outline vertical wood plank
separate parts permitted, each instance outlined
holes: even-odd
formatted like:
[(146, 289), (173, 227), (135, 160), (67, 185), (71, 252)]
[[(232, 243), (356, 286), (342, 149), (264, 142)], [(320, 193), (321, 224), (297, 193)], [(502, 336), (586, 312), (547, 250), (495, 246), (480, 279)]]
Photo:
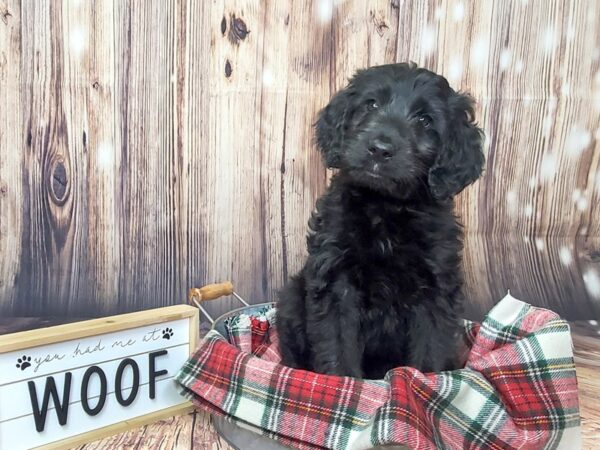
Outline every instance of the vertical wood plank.
[(22, 212), (25, 200), (22, 184), (24, 168), (23, 162), (24, 158), (25, 139), (23, 139), (23, 104), (20, 92), (23, 81), (21, 68), (22, 52), (22, 36), (23, 30), (20, 1), (0, 1), (0, 99), (0, 180), (0, 311), (13, 310), (16, 302), (15, 287), (19, 274), (18, 270), (22, 247), (24, 225)]

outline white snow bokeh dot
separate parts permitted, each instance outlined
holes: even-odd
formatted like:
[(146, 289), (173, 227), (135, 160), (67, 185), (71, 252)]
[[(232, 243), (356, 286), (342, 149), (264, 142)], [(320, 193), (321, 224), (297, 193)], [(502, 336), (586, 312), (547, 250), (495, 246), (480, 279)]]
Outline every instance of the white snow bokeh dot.
[(544, 251), (545, 247), (545, 244), (542, 238), (536, 238), (535, 241), (535, 245), (539, 252)]
[(321, 23), (325, 23), (330, 22), (333, 16), (334, 0), (318, 0), (316, 11), (317, 11), (317, 17)]
[(110, 168), (114, 165), (115, 153), (114, 145), (109, 141), (102, 141), (97, 148), (97, 163), (99, 168), (106, 169)]
[(511, 190), (507, 192), (506, 197), (506, 202), (507, 208), (509, 213), (513, 214), (517, 212), (518, 201), (516, 192), (513, 190)]
[(560, 248), (559, 252), (559, 256), (561, 263), (565, 266), (570, 266), (573, 260), (573, 258), (571, 250), (567, 247), (564, 246)]
[(499, 61), (499, 67), (501, 71), (504, 71), (509, 68), (511, 62), (512, 56), (510, 49), (506, 48), (505, 48), (501, 51)]
[(540, 170), (540, 180), (545, 181), (552, 179), (555, 176), (557, 168), (557, 160), (556, 156), (552, 153), (547, 153), (542, 159)]
[(451, 62), (449, 66), (448, 73), (448, 78), (452, 83), (456, 83), (460, 82), (462, 74), (463, 68), (462, 62), (458, 57), (454, 57)]
[(541, 35), (541, 40), (542, 48), (548, 53), (552, 52), (556, 44), (556, 34), (555, 30), (553, 26), (548, 26), (545, 31)]
[(459, 2), (454, 6), (453, 13), (453, 18), (455, 22), (461, 21), (464, 17), (465, 15), (465, 7), (463, 2)]
[(576, 206), (579, 211), (584, 211), (587, 209), (588, 203), (587, 199), (584, 193), (579, 189), (575, 189), (572, 195), (572, 199)]
[(77, 56), (81, 55), (86, 48), (87, 44), (86, 34), (83, 28), (79, 27), (75, 27), (71, 32), (69, 38), (71, 51)]
[(569, 131), (566, 138), (565, 143), (565, 148), (566, 152), (569, 156), (574, 158), (579, 157), (584, 150), (590, 145), (592, 138), (591, 132), (582, 126), (576, 123)]
[(479, 66), (483, 65), (486, 61), (488, 57), (489, 47), (489, 43), (482, 38), (475, 40), (475, 41), (471, 47), (471, 63), (475, 66)]
[(264, 86), (268, 87), (272, 86), (274, 81), (274, 77), (272, 72), (269, 68), (265, 68), (263, 71), (262, 81)]
[(422, 30), (421, 43), (421, 47), (423, 51), (427, 54), (431, 53), (436, 47), (436, 42), (437, 38), (435, 29), (431, 26), (427, 26)]
[(522, 72), (524, 68), (524, 64), (522, 60), (520, 59), (516, 62), (515, 67), (515, 72), (518, 74), (522, 73)]
[(531, 189), (535, 189), (537, 187), (538, 181), (536, 177), (534, 176), (532, 176), (529, 181), (529, 186)]
[(590, 296), (600, 300), (600, 277), (596, 271), (592, 268), (588, 268), (583, 274), (583, 280), (587, 291)]

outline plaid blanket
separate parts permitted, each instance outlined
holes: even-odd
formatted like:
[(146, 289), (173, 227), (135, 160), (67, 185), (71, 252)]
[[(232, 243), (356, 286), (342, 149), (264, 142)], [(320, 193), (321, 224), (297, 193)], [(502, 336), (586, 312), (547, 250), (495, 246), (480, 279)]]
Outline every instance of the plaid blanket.
[(417, 449), (435, 449), (482, 448), (499, 450), (512, 449), (576, 449), (581, 447), (577, 383), (568, 324), (552, 312), (528, 305), (508, 295), (490, 311), (481, 324), (465, 322), (465, 337), (469, 350), (465, 367), (460, 370), (438, 373), (422, 373), (408, 366), (390, 370), (384, 380), (366, 380), (325, 375), (288, 368), (279, 364), (274, 316), (271, 312), (268, 320), (258, 318), (242, 319), (228, 329), (231, 341), (247, 350), (241, 350), (215, 331), (208, 332), (197, 350), (181, 369), (176, 377), (184, 395), (199, 407), (228, 418), (241, 426), (278, 440), (284, 445), (304, 449), (326, 448), (343, 449), (364, 449), (379, 445), (403, 445)]

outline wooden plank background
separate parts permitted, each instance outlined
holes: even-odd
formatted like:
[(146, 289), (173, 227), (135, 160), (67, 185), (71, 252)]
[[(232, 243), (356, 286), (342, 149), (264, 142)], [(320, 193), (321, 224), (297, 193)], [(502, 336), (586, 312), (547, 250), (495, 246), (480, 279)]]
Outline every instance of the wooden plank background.
[[(325, 189), (328, 176), (313, 145), (311, 125), (317, 112), (356, 69), (387, 62), (411, 60), (447, 76), (454, 87), (469, 91), (479, 100), (478, 117), (486, 132), (487, 169), (484, 177), (457, 200), (457, 212), (466, 228), (465, 268), (471, 317), (478, 317), (507, 291), (529, 302), (552, 308), (572, 320), (600, 317), (600, 3), (582, 0), (489, 0), (484, 2), (455, 0), (300, 1), (282, 0), (193, 0), (101, 1), (0, 0), (0, 316), (98, 316), (184, 302), (188, 287), (231, 278), (238, 292), (253, 302), (275, 299), (275, 291), (303, 262), (307, 219), (318, 195)], [(228, 310), (234, 303), (226, 299), (209, 307), (214, 314)]]

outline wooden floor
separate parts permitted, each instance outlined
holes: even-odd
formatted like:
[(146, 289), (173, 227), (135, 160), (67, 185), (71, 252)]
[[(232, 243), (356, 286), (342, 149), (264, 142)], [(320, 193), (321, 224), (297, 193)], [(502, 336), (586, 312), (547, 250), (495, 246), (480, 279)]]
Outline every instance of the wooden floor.
[[(149, 449), (159, 449), (228, 450), (232, 448), (219, 436), (211, 425), (208, 415), (202, 412), (196, 412), (187, 415), (166, 419), (144, 427), (78, 447), (78, 450)], [(580, 321), (571, 323), (580, 394), (580, 402), (582, 422), (583, 449), (597, 449), (600, 445), (600, 327), (596, 321)], [(35, 322), (27, 319), (4, 321), (0, 318), (0, 334), (30, 327)], [(45, 326), (54, 324), (52, 320), (48, 320)]]

